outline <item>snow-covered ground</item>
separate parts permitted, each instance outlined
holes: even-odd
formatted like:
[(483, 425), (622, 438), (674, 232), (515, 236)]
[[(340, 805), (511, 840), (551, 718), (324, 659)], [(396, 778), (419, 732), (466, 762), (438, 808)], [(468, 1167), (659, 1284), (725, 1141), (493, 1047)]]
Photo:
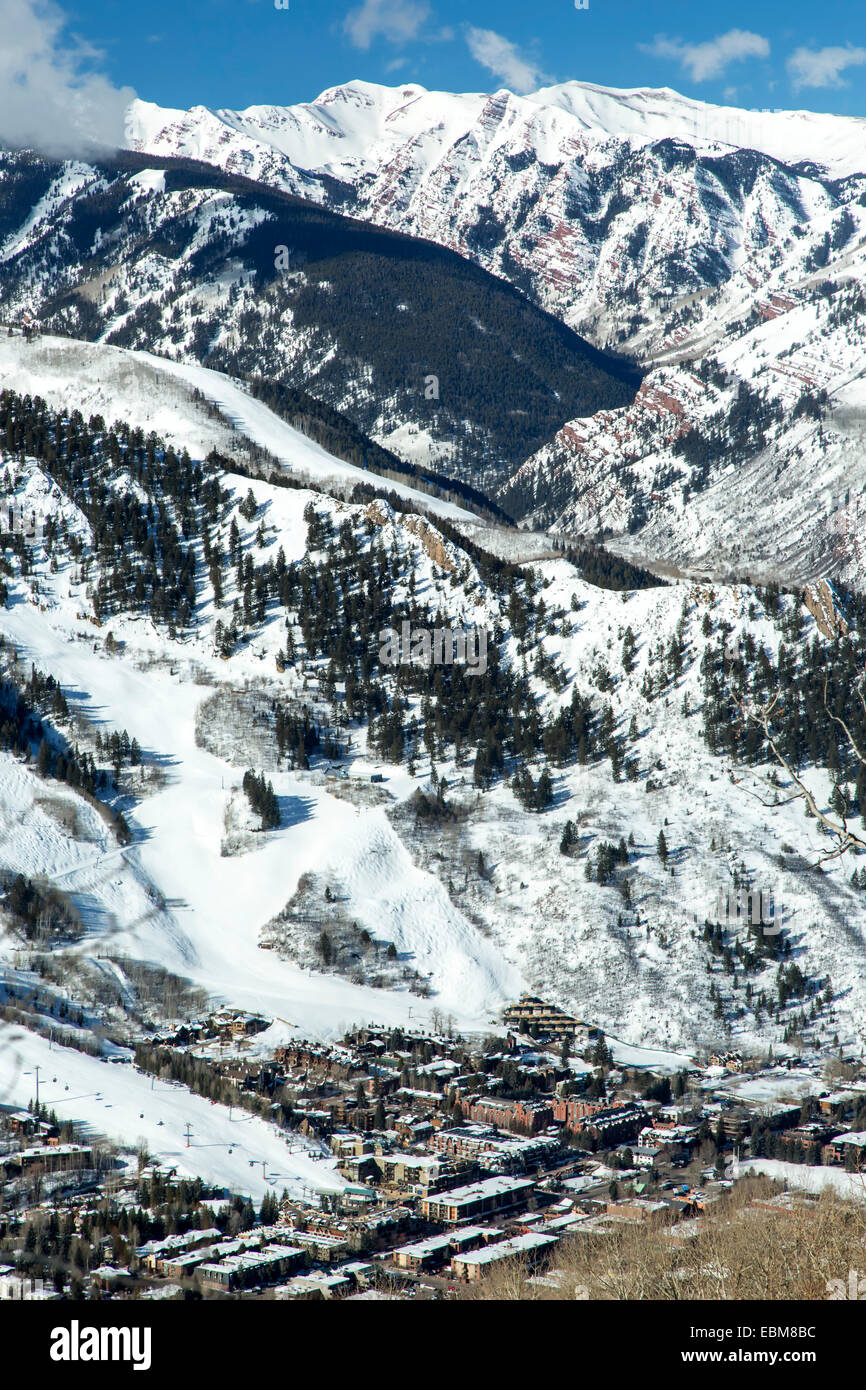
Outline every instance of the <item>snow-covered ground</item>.
[(708, 1087), (715, 1093), (724, 1092), (737, 1100), (770, 1104), (793, 1102), (799, 1103), (825, 1093), (827, 1084), (822, 1079), (810, 1072), (796, 1068), (780, 1067), (775, 1075), (766, 1073), (756, 1078), (736, 1074), (720, 1082), (711, 1080)]
[(223, 374), (195, 364), (177, 363), (145, 353), (134, 353), (135, 357), (188, 384), (216, 405), (238, 433), (269, 452), (302, 478), (323, 486), (347, 482), (381, 486), (432, 514), (454, 520), (475, 520), (474, 515), (452, 503), (421, 493), (404, 484), (386, 479), (378, 479), (374, 473), (339, 460), (276, 415), (241, 386)]
[(784, 1182), (787, 1187), (817, 1193), (830, 1189), (842, 1198), (866, 1201), (866, 1178), (863, 1174), (849, 1173), (841, 1168), (788, 1163), (783, 1161), (764, 1159), (740, 1161), (736, 1166), (736, 1177), (744, 1176), (750, 1172), (761, 1174)]
[(622, 1067), (640, 1069), (645, 1068), (659, 1074), (691, 1069), (694, 1065), (694, 1059), (685, 1053), (665, 1051), (657, 1048), (638, 1047), (621, 1041), (608, 1032), (605, 1039), (616, 1064)]

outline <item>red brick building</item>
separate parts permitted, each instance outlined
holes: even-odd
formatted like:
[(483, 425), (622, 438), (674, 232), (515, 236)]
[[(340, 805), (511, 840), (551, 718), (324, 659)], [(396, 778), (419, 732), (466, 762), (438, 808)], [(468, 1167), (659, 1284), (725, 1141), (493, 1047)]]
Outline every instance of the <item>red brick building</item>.
[(552, 1123), (554, 1116), (553, 1108), (548, 1101), (505, 1101), (490, 1097), (468, 1096), (461, 1100), (460, 1107), (464, 1117), (474, 1122), (485, 1124), (527, 1135), (534, 1135)]

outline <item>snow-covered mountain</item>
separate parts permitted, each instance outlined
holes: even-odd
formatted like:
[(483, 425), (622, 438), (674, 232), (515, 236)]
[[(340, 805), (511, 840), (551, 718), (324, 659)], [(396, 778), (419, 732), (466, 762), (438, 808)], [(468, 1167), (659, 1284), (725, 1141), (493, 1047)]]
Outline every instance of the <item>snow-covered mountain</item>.
[[(379, 224), (436, 240), (504, 277), (596, 344), (631, 352), (648, 372), (635, 404), (563, 427), (499, 493), (513, 514), (569, 532), (609, 531), (638, 556), (711, 573), (775, 573), (792, 581), (834, 570), (863, 583), (857, 538), (861, 525), (864, 345), (862, 284), (866, 274), (866, 121), (804, 112), (753, 112), (701, 104), (669, 91), (617, 91), (574, 82), (523, 97), (508, 93), (457, 95), (352, 82), (326, 91), (315, 103), (241, 111), (167, 111), (139, 102), (129, 108), (128, 139), (139, 150), (199, 158), (303, 194)], [(728, 417), (742, 381), (765, 426), (731, 440)], [(826, 411), (812, 398), (828, 393)]]
[[(455, 95), (350, 82), (301, 107), (168, 111), (138, 101), (129, 109), (129, 150), (93, 163), (0, 151), (0, 1098), (22, 1107), (39, 1067), (46, 1104), (71, 1104), (93, 1129), (234, 1192), (331, 1191), (342, 1183), (332, 1155), (172, 1082), (103, 1063), (131, 1059), (131, 1045), (226, 1004), (270, 1021), (242, 1044), (251, 1057), (297, 1037), (337, 1040), (355, 1023), (498, 1035), (505, 1006), (528, 990), (604, 1030), (618, 1060), (678, 1068), (717, 1049), (825, 1060), (866, 1054), (866, 764), (862, 674), (866, 666), (866, 121), (708, 107), (666, 91), (617, 92), (577, 82), (532, 94)], [(479, 663), (431, 659), (454, 633), (476, 645)], [(771, 743), (753, 712), (775, 696)], [(201, 1152), (184, 1152), (181, 1124), (194, 1125)]]
[(300, 389), (350, 417), (357, 429), (427, 469), (490, 492), (499, 486), (569, 418), (629, 403), (641, 378), (628, 364), (600, 352), (496, 277), (437, 245), (370, 226), (205, 164), (169, 160), (152, 169), (146, 156), (130, 154), (102, 166), (53, 163), (24, 154), (0, 155), (0, 317), (13, 323), (28, 312), (56, 331), (160, 353)]
[[(866, 174), (866, 121), (801, 112), (755, 112), (705, 105), (668, 90), (618, 91), (572, 82), (525, 97), (503, 90), (491, 94), (453, 95), (410, 85), (394, 89), (355, 81), (327, 90), (316, 102), (289, 107), (253, 107), (243, 111), (173, 111), (136, 101), (128, 111), (127, 134), (131, 147), (165, 155), (191, 157), (325, 201), (336, 200), (355, 215), (437, 241), (518, 282), (560, 317), (596, 340), (642, 339), (629, 320), (655, 299), (721, 285), (770, 243), (790, 239), (792, 226), (847, 202)], [(640, 297), (627, 309), (635, 288)]]
[[(455, 96), (350, 83), (301, 108), (168, 112), (137, 102), (130, 111), (131, 154), (105, 166), (6, 155), (0, 189), (4, 316), (33, 312), (75, 336), (0, 339), (0, 386), (30, 399), (28, 431), (6, 433), (5, 496), (41, 522), (49, 539), (13, 551), (0, 629), (19, 655), (84, 696), (75, 732), (87, 746), (89, 706), (138, 739), (146, 759), (130, 806), (131, 845), (114, 847), (96, 815), (75, 820), (12, 753), (4, 754), (3, 803), (10, 868), (62, 882), (83, 911), (81, 989), (107, 954), (121, 995), (135, 992), (124, 962), (151, 961), (213, 995), (328, 1035), (359, 1015), (398, 1019), (444, 1009), (466, 1026), (491, 1027), (504, 1001), (526, 985), (633, 1042), (687, 1048), (725, 1035), (747, 1046), (777, 1045), (795, 1024), (816, 1045), (857, 1032), (864, 1005), (861, 888), (838, 863), (815, 873), (825, 837), (776, 791), (753, 745), (729, 730), (732, 696), (796, 681), (797, 718), (787, 730), (821, 803), (866, 810), (866, 790), (815, 725), (814, 683), (836, 659), (844, 710), (865, 627), (853, 596), (810, 588), (807, 607), (742, 579), (842, 577), (862, 586), (866, 177), (859, 166), (862, 124), (801, 113), (734, 113), (663, 93), (615, 93), (577, 83), (533, 95)], [(388, 673), (359, 701), (336, 617), (362, 602), (489, 630), (500, 673), (477, 701), (419, 689)], [(326, 452), (254, 395), (240, 373), (305, 384), (397, 453), (482, 485), (537, 535), (489, 525), (455, 500)], [(782, 958), (751, 959), (747, 932), (721, 946), (702, 924), (730, 884), (771, 887), (806, 991), (774, 1010)], [(555, 538), (601, 533), (624, 556), (731, 582), (600, 588), (552, 549)], [(135, 432), (84, 485), (46, 450), (38, 398), (99, 440), (115, 418)], [(329, 777), (329, 755), (291, 757), (271, 744), (274, 707), (315, 701), (349, 777)], [(253, 755), (273, 779), (283, 824), (257, 838), (240, 783)], [(352, 968), (325, 972), (314, 953), (324, 891)], [(211, 492), (192, 509), (176, 472), (198, 462)], [(452, 340), (439, 329), (444, 294), (466, 317)], [(444, 387), (429, 421), (419, 415), (427, 371)], [(598, 349), (614, 346), (640, 361), (642, 381)], [(188, 461), (154, 474), (160, 439)], [(370, 936), (377, 959), (350, 950), (353, 929)], [(272, 252), (285, 241), (290, 266), (276, 279)], [(275, 569), (277, 548), (296, 577), (287, 586)], [(382, 293), (392, 300), (381, 350)], [(124, 448), (148, 455), (123, 467)]]
[(511, 512), (567, 532), (608, 531), (611, 548), (689, 572), (715, 576), (747, 575), (800, 583), (835, 574), (861, 589), (866, 581), (863, 541), (866, 499), (866, 301), (861, 286), (866, 263), (862, 250), (834, 279), (792, 293), (778, 289), (707, 356), (661, 366), (649, 371), (632, 406), (569, 423), (518, 472), (500, 496)]

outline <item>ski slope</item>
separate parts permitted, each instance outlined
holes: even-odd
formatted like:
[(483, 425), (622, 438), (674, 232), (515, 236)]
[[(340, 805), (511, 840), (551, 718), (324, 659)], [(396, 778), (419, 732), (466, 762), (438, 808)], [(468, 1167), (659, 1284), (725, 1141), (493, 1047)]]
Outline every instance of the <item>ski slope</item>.
[(300, 474), (302, 478), (324, 486), (336, 482), (373, 484), (393, 492), (422, 509), (451, 520), (478, 520), (477, 516), (454, 504), (419, 492), (404, 484), (380, 477), (372, 472), (339, 460), (306, 436), (283, 420), (236, 382), (222, 374), (196, 364), (178, 363), (140, 351), (137, 357), (198, 390), (221, 410), (238, 433), (274, 455), (291, 471)]
[[(416, 868), (381, 809), (362, 810), (289, 772), (272, 775), (283, 813), (283, 829), (262, 837), (262, 847), (245, 856), (223, 857), (220, 852), (226, 791), (240, 781), (239, 770), (195, 745), (195, 710), (209, 688), (176, 679), (166, 668), (141, 669), (74, 640), (35, 606), (18, 601), (0, 612), (0, 631), (16, 642), (23, 657), (56, 675), (66, 689), (88, 692), (87, 707), (110, 727), (125, 727), (146, 752), (157, 752), (168, 764), (167, 786), (141, 801), (131, 821), (136, 839), (122, 856), (97, 858), (59, 840), (49, 856), (45, 837), (6, 837), (3, 862), (28, 876), (62, 877), (65, 890), (110, 907), (78, 949), (91, 953), (101, 948), (164, 966), (235, 1006), (286, 1019), (307, 1036), (338, 1036), (354, 1021), (402, 1022), (425, 1017), (433, 1008), (453, 1013), (460, 1026), (483, 1027), (520, 986), (521, 976), (454, 906), (437, 878)], [(310, 871), (341, 879), (350, 889), (353, 916), (375, 936), (391, 938), (420, 974), (429, 974), (436, 996), (431, 1000), (359, 986), (339, 977), (307, 973), (258, 946), (260, 929), (291, 897), (301, 873)], [(161, 912), (144, 900), (143, 885), (153, 884), (171, 905)]]
[[(658, 1065), (684, 1066), (692, 1049), (717, 1041), (701, 925), (736, 870), (773, 889), (809, 974), (833, 982), (834, 1007), (815, 1027), (861, 1051), (866, 988), (863, 898), (849, 883), (850, 866), (832, 863), (819, 875), (802, 871), (825, 847), (798, 805), (761, 806), (752, 788), (707, 749), (700, 718), (705, 615), (727, 624), (734, 645), (747, 632), (775, 655), (781, 633), (749, 586), (686, 585), (625, 593), (593, 588), (564, 560), (537, 560), (548, 619), (540, 645), (564, 676), (558, 692), (533, 675), (535, 692), (550, 715), (570, 700), (574, 688), (598, 701), (600, 665), (616, 677), (606, 694), (620, 739), (639, 767), (637, 779), (615, 781), (603, 761), (553, 768), (554, 804), (544, 816), (524, 811), (506, 780), (479, 794), (469, 766), (437, 755), (437, 770), (467, 813), (452, 838), (420, 834), (410, 810), (391, 816), (368, 796), (345, 799), (346, 787), (306, 773), (273, 772), (284, 824), (232, 856), (222, 854), (226, 809), (251, 755), (241, 739), (218, 756), (196, 743), (196, 709), (218, 687), (249, 687), (305, 702), (304, 674), (291, 665), (277, 674), (276, 657), (286, 640), (283, 616), (273, 612), (223, 661), (213, 647), (212, 625), (218, 616), (205, 589), (194, 628), (173, 641), (142, 614), (112, 617), (113, 655), (87, 616), (91, 603), (65, 557), (54, 572), (43, 556), (25, 580), (13, 579), (0, 627), (27, 660), (58, 677), (73, 704), (108, 729), (125, 727), (164, 774), (162, 785), (144, 783), (131, 819), (135, 840), (122, 855), (101, 844), (96, 823), (75, 836), (64, 833), (44, 803), (45, 784), (12, 759), (0, 765), (0, 844), (6, 868), (59, 883), (79, 903), (88, 933), (73, 951), (86, 959), (146, 960), (190, 981), (218, 1001), (263, 1012), (276, 1021), (264, 1044), (296, 1034), (332, 1039), (357, 1022), (413, 1024), (450, 1014), (461, 1031), (490, 1031), (507, 1003), (527, 988), (602, 1027), (629, 1048), (663, 1048)], [(409, 551), (417, 595), (450, 622), (508, 628), (497, 600), (465, 555), (418, 518), (396, 514), (383, 502), (366, 508), (228, 473), (223, 477), (245, 549), (260, 560), (282, 548), (291, 563), (308, 553), (307, 504), (328, 511), (334, 531), (347, 519), (372, 527), (387, 550)], [(330, 885), (343, 913), (430, 983), (431, 996), (378, 988), (318, 969), (305, 969), (261, 945), (262, 933), (296, 893), (301, 875), (310, 875), (319, 898)], [(585, 872), (588, 855), (628, 836), (632, 907), (626, 910), (617, 882), (602, 886)], [(784, 1047), (783, 1027), (745, 1012), (730, 1041), (745, 1050)], [(686, 654), (681, 674), (663, 695), (648, 699), (643, 686), (679, 630)], [(387, 768), (383, 794), (399, 803), (430, 783), (426, 758), (421, 769)], [(363, 728), (354, 727), (348, 783), (360, 788), (375, 770)], [(174, 386), (190, 393), (211, 386), (208, 373), (175, 365)], [(35, 494), (41, 473), (33, 462), (11, 462), (16, 489)], [(214, 387), (248, 424), (250, 399), (220, 377)], [(579, 853), (564, 856), (559, 846), (566, 821), (579, 822)], [(637, 637), (634, 670), (620, 670), (626, 624)], [(661, 866), (654, 848), (662, 824), (673, 851), (670, 867)], [(254, 523), (242, 518), (237, 505), (251, 489), (258, 509)], [(142, 354), (118, 354), (146, 374), (158, 371)], [(819, 801), (829, 796), (829, 777), (809, 772)], [(521, 659), (513, 635), (502, 639), (505, 659)], [(804, 612), (806, 640), (818, 630)], [(775, 988), (770, 970), (756, 987)]]
[[(251, 1197), (256, 1204), (268, 1193), (280, 1195), (285, 1187), (296, 1198), (339, 1189), (345, 1184), (335, 1167), (335, 1160), (316, 1144), (294, 1133), (287, 1137), (262, 1119), (240, 1109), (231, 1111), (190, 1092), (182, 1084), (165, 1082), (140, 1072), (130, 1061), (112, 1062), (54, 1044), (35, 1034), (0, 1023), (0, 1105), (23, 1109), (36, 1095), (36, 1066), (39, 1070), (39, 1100), (62, 1119), (71, 1119), (85, 1124), (88, 1137), (109, 1139), (125, 1149), (142, 1147), (166, 1169)], [(192, 1132), (187, 1146), (186, 1125)]]
[[(272, 454), (285, 469), (300, 480), (322, 486), (366, 484), (396, 494), (422, 512), (452, 520), (485, 524), (477, 515), (451, 503), (336, 458), (249, 394), (243, 385), (212, 369), (170, 360), (152, 353), (46, 335), (27, 344), (20, 335), (7, 336), (0, 332), (0, 387), (40, 397), (55, 408), (80, 409), (83, 415), (101, 414), (108, 423), (120, 418), (147, 431), (152, 430), (178, 449), (186, 448), (193, 458), (204, 458), (211, 448), (232, 455), (240, 445), (251, 444)], [(219, 409), (225, 420), (214, 419), (195, 397), (196, 391)]]

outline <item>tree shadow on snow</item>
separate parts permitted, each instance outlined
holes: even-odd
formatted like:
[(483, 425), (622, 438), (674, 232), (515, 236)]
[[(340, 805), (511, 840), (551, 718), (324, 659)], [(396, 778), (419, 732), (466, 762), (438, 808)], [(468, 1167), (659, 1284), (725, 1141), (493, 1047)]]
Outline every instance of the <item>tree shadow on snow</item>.
[(279, 808), (281, 828), (289, 828), (301, 824), (311, 819), (316, 805), (315, 800), (307, 797), (288, 795), (280, 795), (277, 799)]

